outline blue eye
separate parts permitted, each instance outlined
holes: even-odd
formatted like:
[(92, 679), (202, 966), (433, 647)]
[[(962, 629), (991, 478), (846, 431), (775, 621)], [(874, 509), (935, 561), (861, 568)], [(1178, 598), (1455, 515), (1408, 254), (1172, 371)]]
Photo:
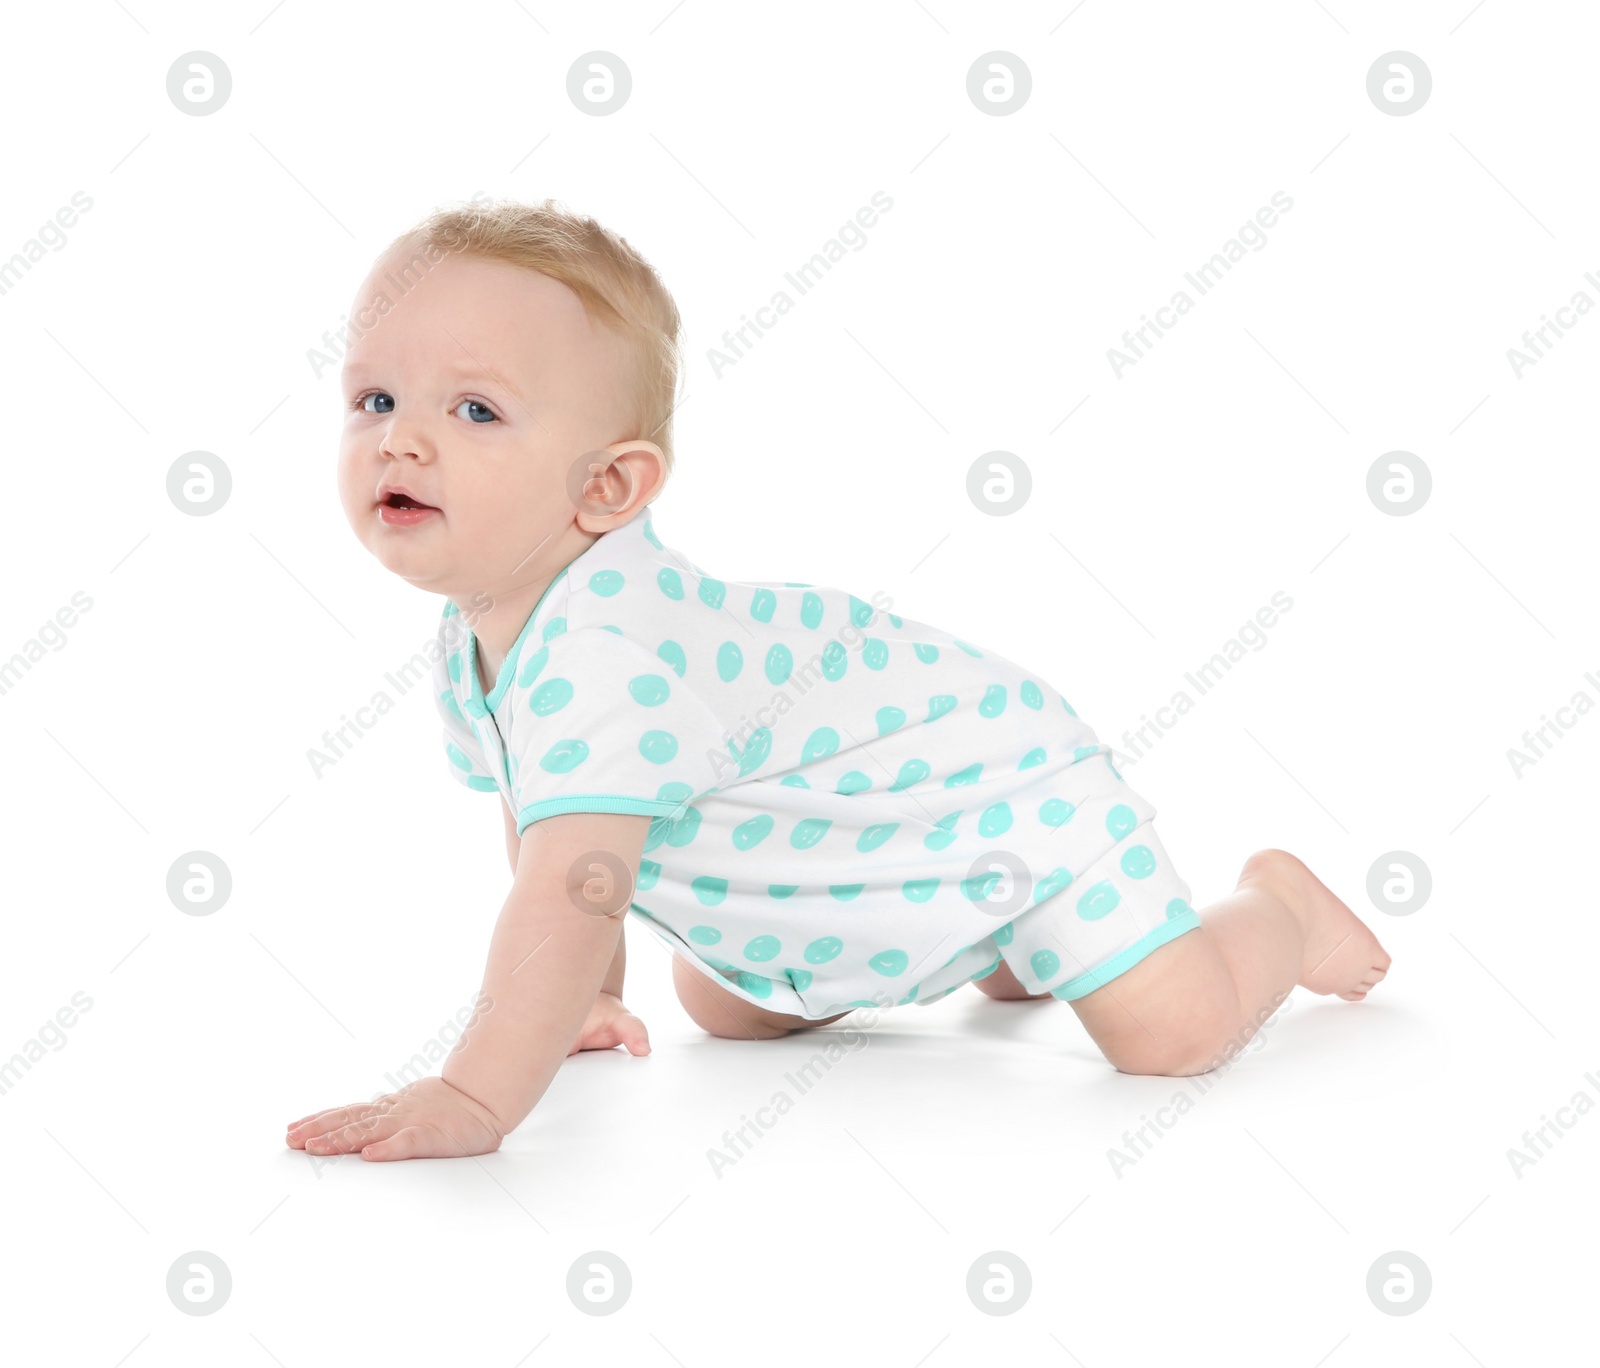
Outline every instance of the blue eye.
[[(394, 403), (392, 396), (382, 392), (375, 392), (362, 397), (357, 403), (364, 411), (371, 413), (386, 413), (392, 411)], [(388, 408), (373, 408), (368, 406), (368, 401), (379, 400), (387, 402)]]
[(463, 408), (476, 411), (468, 414), (468, 421), (475, 423), (484, 423), (496, 420), (496, 416), (488, 406), (476, 400), (465, 400), (457, 408), (456, 412)]

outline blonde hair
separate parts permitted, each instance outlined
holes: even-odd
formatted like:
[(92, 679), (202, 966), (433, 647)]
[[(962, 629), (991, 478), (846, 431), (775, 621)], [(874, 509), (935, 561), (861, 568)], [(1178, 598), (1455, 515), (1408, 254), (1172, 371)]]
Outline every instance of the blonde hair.
[(652, 441), (662, 449), (669, 476), (674, 462), (672, 424), (683, 361), (680, 315), (672, 297), (653, 267), (623, 238), (591, 218), (573, 213), (553, 199), (533, 204), (476, 196), (462, 207), (437, 209), (393, 241), (382, 255), (425, 244), (476, 258), (498, 261), (536, 271), (565, 284), (577, 294), (591, 320), (623, 337), (633, 362), (622, 381), (624, 406), (637, 430), (628, 436)]

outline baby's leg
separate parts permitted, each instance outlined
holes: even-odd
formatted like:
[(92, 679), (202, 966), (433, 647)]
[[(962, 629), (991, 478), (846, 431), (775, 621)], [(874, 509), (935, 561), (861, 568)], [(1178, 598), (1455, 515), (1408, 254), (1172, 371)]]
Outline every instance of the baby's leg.
[(793, 1030), (817, 1027), (839, 1019), (845, 1012), (821, 1020), (767, 1011), (732, 992), (716, 987), (705, 974), (691, 967), (679, 953), (673, 953), (674, 986), (680, 1001), (693, 1021), (712, 1035), (733, 1039), (769, 1039), (784, 1035)]
[(997, 1000), (1035, 1000), (1048, 998), (1052, 996), (1048, 991), (1030, 995), (1002, 959), (992, 972), (982, 978), (973, 980), (976, 987), (987, 996)]
[(1247, 860), (1235, 892), (1200, 911), (1202, 928), (1182, 934), (1100, 988), (1071, 1002), (1092, 1038), (1116, 1069), (1131, 1073), (1182, 1075), (1202, 1073), (1234, 1056), (1298, 983), (1315, 993), (1359, 1001), (1385, 974), (1391, 960), (1370, 930), (1298, 859), (1281, 850), (1264, 850)]

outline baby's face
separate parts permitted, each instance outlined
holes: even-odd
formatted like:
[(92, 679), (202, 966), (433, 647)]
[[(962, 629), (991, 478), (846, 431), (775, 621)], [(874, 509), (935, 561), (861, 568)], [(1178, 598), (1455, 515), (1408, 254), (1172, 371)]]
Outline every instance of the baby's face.
[[(548, 575), (573, 556), (576, 507), (568, 493), (568, 474), (583, 456), (630, 436), (618, 394), (624, 356), (620, 338), (590, 322), (576, 294), (551, 277), (509, 265), (451, 254), (420, 276), (413, 270), (404, 293), (385, 273), (404, 281), (393, 260), (379, 262), (357, 293), (355, 317), (377, 320), (347, 351), (342, 377), (345, 412), (338, 476), (343, 508), (358, 538), (387, 568), (416, 586), (461, 601), (483, 591), (494, 596)], [(433, 511), (398, 510), (383, 502), (395, 484)]]

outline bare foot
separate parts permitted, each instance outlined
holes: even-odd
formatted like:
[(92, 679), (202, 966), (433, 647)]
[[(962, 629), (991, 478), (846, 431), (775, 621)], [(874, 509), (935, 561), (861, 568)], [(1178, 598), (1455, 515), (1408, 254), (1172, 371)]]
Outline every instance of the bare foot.
[(1392, 961), (1371, 930), (1298, 859), (1286, 851), (1271, 849), (1256, 852), (1245, 863), (1239, 882), (1262, 885), (1281, 899), (1300, 923), (1305, 935), (1305, 952), (1298, 984), (1319, 995), (1336, 995), (1347, 1001), (1360, 1001), (1385, 975)]

